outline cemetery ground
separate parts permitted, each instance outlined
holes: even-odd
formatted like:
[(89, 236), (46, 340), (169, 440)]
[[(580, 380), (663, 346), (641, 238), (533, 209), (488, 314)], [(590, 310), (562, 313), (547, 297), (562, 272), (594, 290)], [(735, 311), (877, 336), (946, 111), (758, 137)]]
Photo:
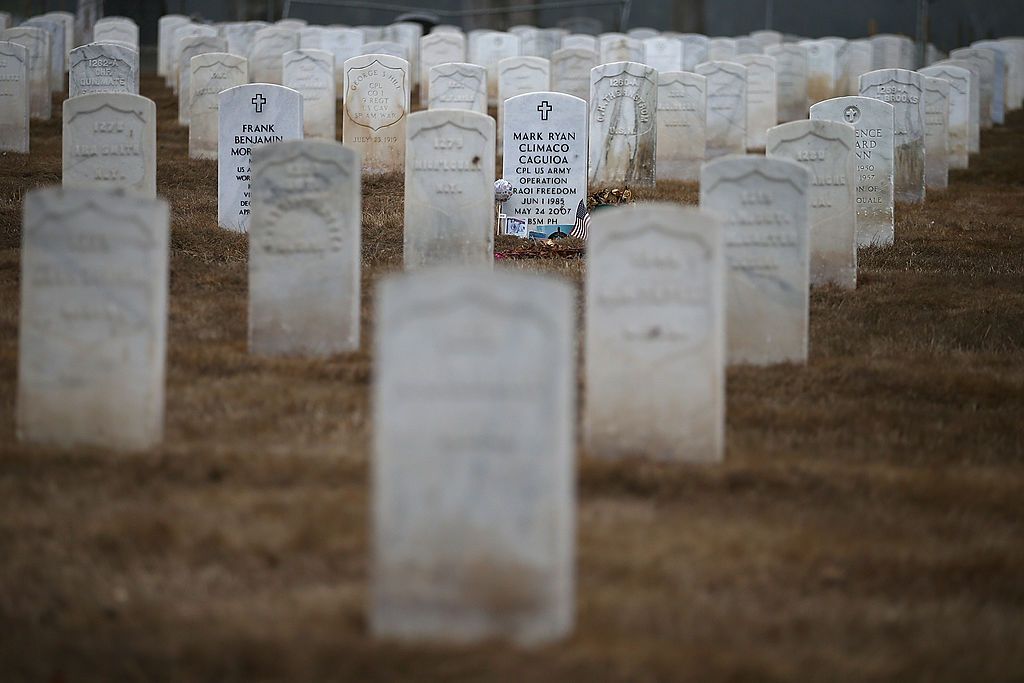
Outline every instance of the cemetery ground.
[[(571, 639), (532, 651), (496, 644), (473, 647), (412, 646), (373, 640), (367, 633), (368, 525), (374, 283), (402, 266), (401, 178), (364, 179), (362, 351), (321, 361), (259, 359), (246, 353), (247, 237), (217, 228), (217, 162), (187, 159), (187, 130), (176, 125), (176, 103), (158, 79), (147, 74), (141, 92), (158, 103), (158, 192), (172, 204), (172, 229), (166, 432), (163, 446), (144, 455), (52, 451), (19, 445), (14, 438), (21, 203), (29, 188), (60, 182), (60, 108), (49, 123), (32, 122), (32, 156), (4, 155), (0, 168), (0, 681), (254, 681), (375, 680), (1006, 681), (1024, 676), (1024, 131), (1022, 112), (983, 137), (983, 152), (922, 207), (898, 206), (895, 247), (863, 250), (857, 291), (816, 289), (811, 296), (811, 347), (809, 364), (728, 370), (727, 457), (722, 466), (683, 466), (638, 459), (602, 463), (579, 451), (577, 627)], [(583, 262), (571, 256), (503, 261), (499, 266), (544, 271), (581, 283)], [(667, 182), (640, 197), (695, 204), (695, 186)], [(518, 364), (546, 363), (542, 357), (515, 359)], [(503, 237), (498, 250), (518, 245)]]

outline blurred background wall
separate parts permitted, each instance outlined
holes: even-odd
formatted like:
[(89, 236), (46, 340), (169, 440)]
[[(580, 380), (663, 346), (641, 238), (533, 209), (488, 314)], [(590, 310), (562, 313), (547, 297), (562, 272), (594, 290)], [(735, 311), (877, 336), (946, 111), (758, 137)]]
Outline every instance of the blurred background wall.
[[(772, 29), (809, 37), (830, 36), (861, 37), (875, 33), (900, 33), (915, 36), (917, 0), (698, 0), (633, 0), (630, 4), (627, 28), (644, 26), (664, 30), (705, 33), (714, 36), (733, 36), (764, 28), (769, 15)], [(620, 30), (621, 3), (598, 5), (599, 0), (577, 9), (515, 9), (524, 5), (542, 4), (543, 0), (388, 0), (387, 5), (403, 5), (429, 11), (497, 9), (508, 10), (502, 14), (468, 16), (461, 20), (441, 19), (467, 28), (503, 28), (522, 23), (553, 27), (574, 17), (584, 19), (577, 27), (607, 31)], [(944, 50), (985, 38), (1024, 34), (1024, 0), (935, 0), (930, 3), (930, 40)], [(212, 21), (281, 18), (285, 0), (104, 0), (106, 15), (127, 15), (141, 25), (143, 42), (154, 42), (157, 17), (167, 13), (180, 13)], [(361, 0), (358, 7), (329, 7), (292, 0), (290, 16), (308, 19), (312, 23), (389, 24), (399, 12), (381, 8), (381, 3)], [(22, 17), (54, 10), (75, 11), (76, 0), (0, 0), (0, 8)]]

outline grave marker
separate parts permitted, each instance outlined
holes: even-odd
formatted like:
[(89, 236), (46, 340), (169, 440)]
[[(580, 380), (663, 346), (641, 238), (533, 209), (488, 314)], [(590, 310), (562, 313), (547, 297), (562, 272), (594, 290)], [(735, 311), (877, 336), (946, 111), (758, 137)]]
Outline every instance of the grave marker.
[(695, 182), (699, 180), (700, 168), (705, 158), (706, 122), (706, 80), (704, 76), (689, 72), (659, 72), (657, 108), (658, 141), (656, 157), (657, 179), (690, 181)]
[(628, 62), (598, 65), (591, 72), (591, 94), (589, 105), (589, 182), (598, 188), (605, 186), (651, 187), (655, 185), (657, 132), (657, 71), (643, 64)]
[[(725, 368), (725, 271), (721, 228), (715, 219), (699, 210), (665, 202), (605, 211), (595, 215), (587, 249), (585, 338), (586, 388), (583, 428), (589, 454), (612, 458), (643, 456), (672, 461), (719, 462), (724, 458)], [(643, 388), (638, 391), (623, 391), (624, 387)]]
[(923, 76), (925, 109), (924, 120), (926, 153), (925, 160), (926, 186), (930, 189), (945, 189), (948, 185), (949, 153), (948, 125), (949, 117), (950, 85), (942, 79)]
[(597, 56), (596, 52), (583, 49), (563, 48), (552, 53), (550, 65), (551, 90), (575, 96), (585, 101), (589, 101), (590, 91), (590, 72), (597, 62)]
[(796, 162), (780, 158), (751, 156), (727, 156), (707, 163), (702, 167), (700, 207), (716, 215), (722, 225), (727, 269), (726, 297), (728, 359), (730, 363), (768, 364), (786, 362), (805, 363), (808, 351), (809, 249), (808, 192), (811, 175)]
[(8, 41), (0, 41), (0, 151), (28, 154), (30, 147), (30, 135), (29, 50), (22, 45)]
[(948, 168), (953, 169), (964, 169), (968, 167), (971, 130), (970, 125), (971, 101), (971, 72), (965, 68), (949, 65), (938, 65), (924, 68), (918, 71), (924, 76), (942, 79), (948, 83), (950, 90), (948, 125), (948, 137), (949, 147)]
[[(416, 273), (387, 279), (380, 284), (374, 376), (373, 549), (370, 627), (375, 636), (465, 642), (504, 637), (523, 644), (538, 644), (568, 635), (573, 623), (575, 506), (574, 419), (574, 300), (567, 284), (534, 274), (461, 270)], [(544, 358), (544, 363), (522, 363), (523, 358)]]
[(461, 33), (447, 32), (445, 33), (433, 33), (422, 37), (420, 51), (420, 67), (421, 71), (419, 96), (421, 102), (430, 102), (430, 70), (434, 67), (442, 64), (455, 63), (465, 63), (466, 57), (466, 39)]
[(429, 74), (429, 102), (428, 109), (463, 109), (487, 115), (487, 69), (477, 64), (461, 63), (450, 63), (431, 67)]
[(779, 123), (807, 118), (808, 112), (808, 70), (806, 48), (797, 44), (774, 45), (765, 49), (765, 55), (773, 57), (776, 61), (777, 111)]
[(30, 101), (30, 118), (40, 120), (47, 120), (51, 117), (52, 100), (49, 86), (50, 72), (50, 50), (48, 34), (42, 29), (35, 27), (17, 27), (4, 30), (0, 35), (0, 40), (14, 43), (26, 48), (28, 55), (28, 90)]
[(191, 59), (195, 56), (207, 53), (223, 53), (227, 51), (227, 43), (224, 38), (208, 36), (194, 36), (181, 39), (179, 47), (178, 78), (178, 125), (188, 126), (189, 122), (189, 110), (191, 102)]
[(360, 153), (364, 173), (400, 172), (405, 166), (406, 122), (410, 106), (410, 85), (408, 77), (409, 64), (404, 60), (388, 55), (377, 54), (354, 57), (345, 63), (343, 142)]
[(735, 61), (747, 68), (747, 106), (746, 129), (746, 147), (748, 151), (759, 151), (764, 150), (766, 131), (776, 125), (778, 117), (777, 108), (778, 99), (776, 81), (775, 58), (760, 54), (744, 54), (736, 57)]
[(639, 40), (620, 34), (604, 34), (599, 37), (599, 59), (602, 65), (619, 62), (625, 62), (644, 63), (644, 50), (643, 43)]
[(223, 228), (247, 233), (251, 214), (251, 156), (254, 148), (271, 143), (302, 139), (303, 108), (301, 94), (286, 87), (263, 83), (253, 83), (225, 89), (218, 96), (218, 225)]
[(711, 159), (731, 153), (744, 153), (746, 149), (747, 95), (747, 72), (745, 67), (734, 62), (712, 61), (698, 65), (696, 72), (707, 79), (707, 103), (706, 158)]
[(358, 350), (360, 335), (361, 181), (358, 154), (332, 140), (295, 140), (256, 147), (252, 155), (252, 196), (253, 206), (249, 242), (249, 350), (258, 355), (324, 357), (332, 354)]
[[(168, 285), (168, 208), (164, 201), (118, 192), (50, 187), (30, 191), (25, 198), (21, 261), (21, 295), (16, 422), (19, 440), (56, 447), (101, 447), (120, 451), (145, 449), (157, 445), (162, 438)], [(96, 94), (82, 97), (138, 97), (126, 94)]]
[(524, 94), (536, 92), (545, 92), (550, 90), (550, 65), (547, 59), (536, 57), (512, 57), (501, 60), (498, 67), (499, 94), (497, 116), (498, 143), (499, 149), (503, 147), (504, 104), (509, 98)]
[(300, 93), (303, 99), (303, 138), (335, 140), (336, 123), (336, 99), (333, 56), (330, 52), (316, 49), (301, 49), (288, 52), (283, 56), (283, 77), (284, 85)]
[(124, 92), (138, 95), (138, 53), (129, 48), (108, 43), (92, 43), (71, 50), (69, 76), (69, 97), (100, 92)]
[(853, 126), (855, 135), (854, 172), (857, 213), (857, 246), (887, 246), (894, 242), (894, 198), (893, 167), (894, 111), (892, 105), (873, 98), (850, 96), (826, 100), (810, 107), (811, 118), (845, 123)]
[(791, 159), (805, 167), (810, 173), (808, 196), (810, 224), (810, 283), (814, 286), (833, 284), (846, 289), (855, 289), (857, 272), (857, 235), (855, 189), (855, 134), (852, 125), (833, 121), (813, 119), (782, 124), (767, 131), (766, 156)]
[(147, 98), (129, 93), (94, 93), (67, 99), (63, 104), (63, 144), (62, 182), (65, 187), (100, 189), (128, 189), (143, 196), (156, 197), (156, 104)]
[(919, 204), (925, 199), (925, 159), (923, 77), (918, 73), (900, 69), (881, 69), (862, 75), (860, 81), (860, 95), (875, 98), (893, 105), (895, 122), (894, 153), (894, 168), (895, 200)]
[(250, 77), (253, 83), (266, 83), (279, 85), (283, 83), (283, 55), (287, 52), (299, 49), (299, 36), (296, 30), (278, 26), (272, 26), (259, 29), (254, 34), (248, 57)]
[(449, 264), (491, 267), (493, 263), (495, 138), (494, 120), (486, 115), (468, 111), (439, 109), (409, 115), (408, 152), (405, 157), (405, 207), (404, 260), (406, 269)]
[(217, 159), (218, 155), (218, 128), (219, 94), (227, 89), (248, 83), (248, 75), (247, 60), (236, 55), (225, 53), (206, 53), (193, 57), (190, 64), (191, 77), (190, 82), (191, 98), (189, 120), (189, 158)]
[(579, 98), (555, 92), (541, 92), (520, 95), (505, 101), (506, 110), (502, 177), (513, 184), (513, 196), (504, 203), (503, 213), (525, 222), (529, 237), (536, 238), (571, 235), (579, 216), (587, 211), (587, 104)]

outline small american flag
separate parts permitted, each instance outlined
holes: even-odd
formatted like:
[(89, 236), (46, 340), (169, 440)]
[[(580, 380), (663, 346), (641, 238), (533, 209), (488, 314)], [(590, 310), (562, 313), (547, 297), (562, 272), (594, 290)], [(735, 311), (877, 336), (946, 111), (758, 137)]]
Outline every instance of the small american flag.
[(577, 211), (575, 222), (571, 237), (586, 240), (588, 234), (590, 222), (590, 217), (585, 198), (580, 201)]

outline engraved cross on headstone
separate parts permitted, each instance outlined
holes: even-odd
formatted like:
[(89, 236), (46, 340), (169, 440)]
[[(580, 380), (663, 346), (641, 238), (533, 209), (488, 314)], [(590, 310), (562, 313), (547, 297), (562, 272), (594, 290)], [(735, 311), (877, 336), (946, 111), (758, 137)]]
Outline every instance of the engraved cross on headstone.
[(544, 100), (538, 105), (537, 110), (541, 115), (541, 121), (548, 121), (548, 115), (552, 110), (553, 108), (547, 100)]
[(267, 103), (267, 101), (261, 93), (259, 93), (252, 99), (252, 103), (255, 107), (256, 113), (262, 113), (263, 105)]

